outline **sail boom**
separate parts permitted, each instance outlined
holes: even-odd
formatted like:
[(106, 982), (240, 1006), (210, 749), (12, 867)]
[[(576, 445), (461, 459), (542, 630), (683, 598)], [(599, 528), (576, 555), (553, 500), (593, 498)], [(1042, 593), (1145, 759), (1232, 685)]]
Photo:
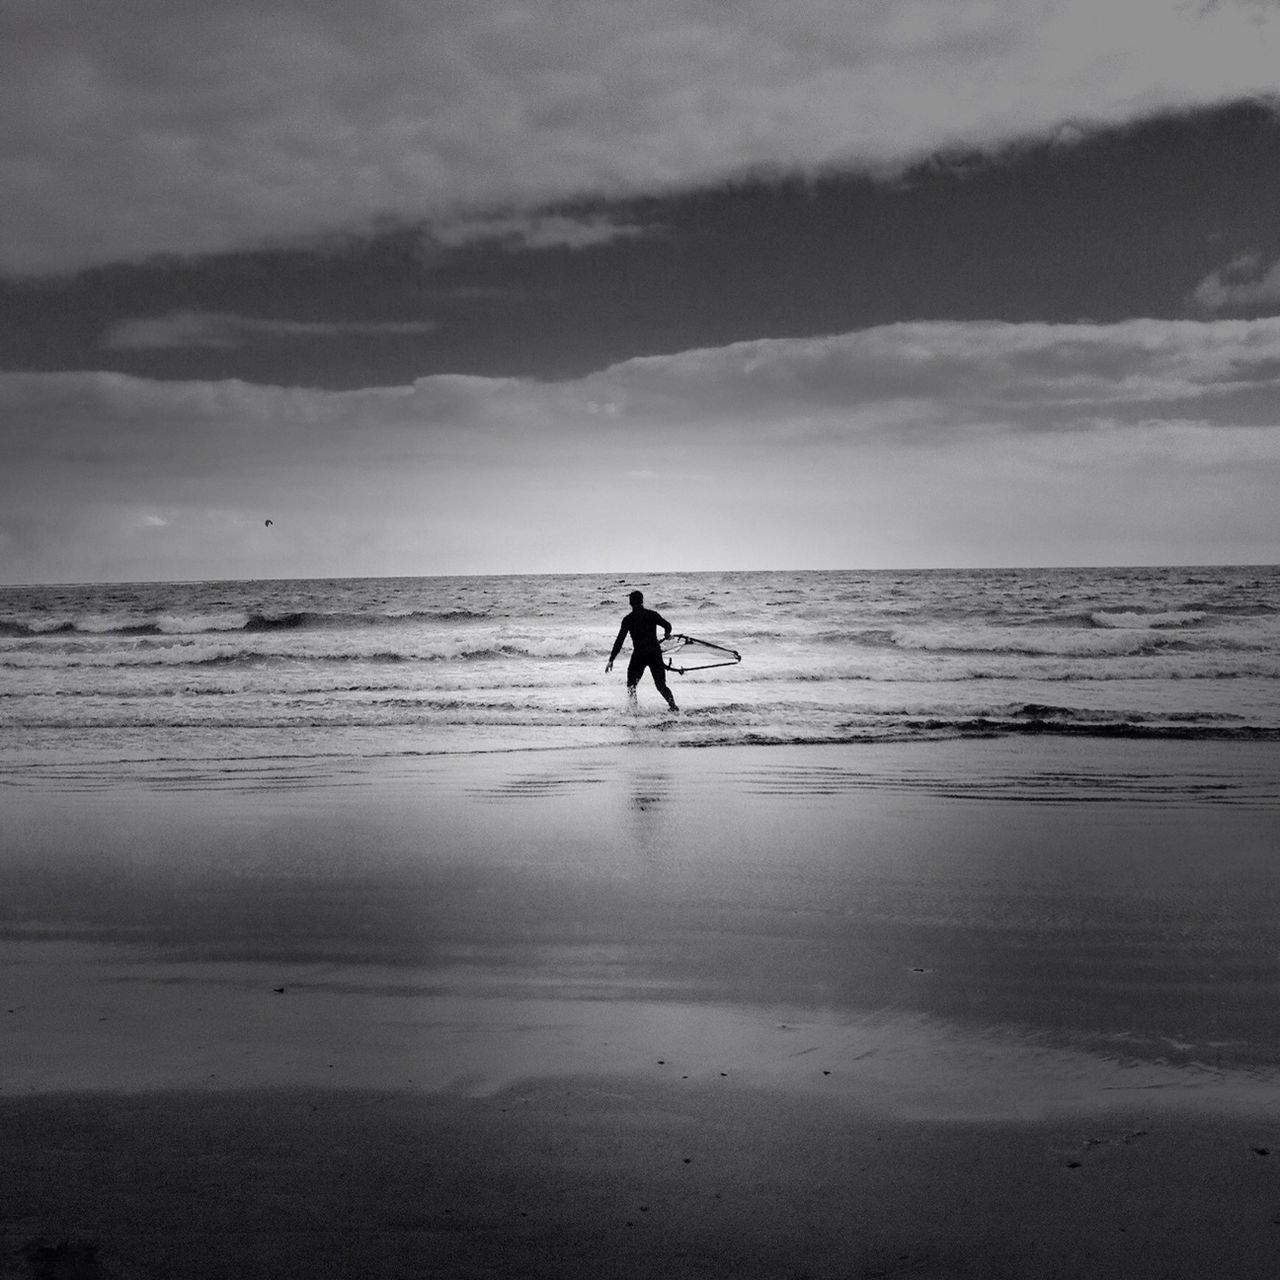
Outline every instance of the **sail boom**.
[[(676, 674), (736, 665), (741, 662), (740, 652), (727, 646), (683, 634), (674, 634), (662, 643), (666, 669)], [(677, 655), (686, 656), (690, 661), (682, 662), (672, 661)], [(698, 659), (712, 659), (707, 661), (698, 661)]]

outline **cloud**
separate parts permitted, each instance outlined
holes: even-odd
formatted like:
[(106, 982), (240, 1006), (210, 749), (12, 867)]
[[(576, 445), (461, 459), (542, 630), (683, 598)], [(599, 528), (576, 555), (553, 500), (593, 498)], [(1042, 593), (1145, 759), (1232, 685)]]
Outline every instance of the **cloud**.
[(352, 336), (376, 337), (426, 335), (437, 330), (438, 325), (432, 321), (362, 323), (358, 322), (307, 322), (247, 317), (230, 314), (186, 310), (170, 312), (163, 316), (122, 320), (111, 325), (101, 341), (102, 348), (117, 350), (145, 350), (183, 348), (206, 348), (225, 349), (242, 347), (260, 339), (325, 339)]
[(1109, 325), (982, 322), (901, 323), (827, 338), (747, 342), (677, 355), (633, 359), (582, 381), (590, 403), (608, 404), (616, 417), (680, 421), (696, 403), (698, 420), (741, 425), (797, 418), (828, 423), (851, 423), (861, 416), (886, 430), (943, 428), (952, 433), (968, 423), (1023, 432), (1041, 428), (1074, 429), (1117, 417), (1145, 418), (1160, 412), (1201, 415), (1210, 402), (1221, 415), (1230, 403), (1251, 414), (1257, 398), (1276, 389), (1280, 319), (1214, 322), (1138, 320)]
[(406, 5), (398, 0), (224, 0), (208, 6), (157, 0), (90, 6), (71, 0), (12, 0), (0, 9), (0, 270), (46, 274), (149, 255), (210, 253), (367, 227), (388, 218), (456, 225), (461, 214), (534, 207), (577, 197), (699, 184), (755, 166), (896, 165), (940, 146), (994, 144), (1014, 137), (1052, 133), (1065, 119), (1100, 124), (1275, 90), (1276, 12), (1234, 2), (1206, 9), (1168, 0), (793, 0), (782, 17), (776, 0), (481, 0)]
[(546, 213), (531, 213), (498, 216), (458, 218), (433, 224), (429, 233), (430, 240), (448, 248), (474, 243), (489, 241), (514, 249), (584, 248), (655, 234), (657, 229), (616, 223), (604, 215), (585, 217)]
[(1159, 418), (1252, 422), (1250, 405), (1280, 389), (1280, 319), (1180, 321), (1138, 320), (1109, 325), (984, 322), (907, 322), (814, 339), (772, 339), (628, 360), (579, 379), (556, 382), (454, 375), (426, 376), (409, 385), (345, 391), (262, 386), (236, 381), (158, 382), (117, 373), (0, 374), (0, 410), (11, 425), (6, 441), (7, 460), (17, 467), (28, 457), (63, 457), (67, 448), (88, 447), (97, 456), (124, 458), (135, 438), (141, 446), (186, 439), (188, 449), (242, 435), (257, 451), (305, 437), (316, 449), (346, 454), (394, 437), (427, 451), (442, 438), (510, 443), (526, 439), (531, 450), (568, 442), (640, 439), (648, 429), (670, 438), (722, 430), (766, 437), (789, 422), (827, 423), (851, 436), (876, 423), (892, 437), (906, 421), (949, 436), (969, 427), (1000, 428), (1022, 436), (1041, 429), (1068, 431)]
[[(1130, 322), (1116, 325), (902, 324), (811, 340), (774, 340), (630, 361), (563, 383), (437, 375), (404, 386), (345, 391), (257, 386), (241, 382), (165, 383), (110, 373), (0, 374), (0, 530), (9, 578), (177, 577), (611, 570), (617, 567), (858, 565), (1266, 561), (1280, 560), (1280, 421), (1280, 319)], [(262, 561), (262, 512), (276, 520), (271, 564)], [(159, 512), (170, 523), (139, 541), (146, 514)], [(644, 519), (634, 518), (635, 485), (644, 485)]]
[(1191, 296), (1192, 302), (1203, 309), (1214, 312), (1237, 310), (1244, 311), (1280, 306), (1280, 258), (1264, 269), (1262, 255), (1255, 250), (1238, 256), (1225, 266), (1211, 273), (1197, 285)]

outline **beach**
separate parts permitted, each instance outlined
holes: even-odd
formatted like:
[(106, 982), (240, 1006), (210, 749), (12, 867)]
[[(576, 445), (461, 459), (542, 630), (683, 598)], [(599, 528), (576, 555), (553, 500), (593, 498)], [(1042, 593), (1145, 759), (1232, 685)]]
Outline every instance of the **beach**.
[(6, 772), (0, 899), (4, 1049), (0, 1065), (0, 1275), (211, 1276), (1273, 1276), (1280, 1264), (1280, 1051), (1274, 745), (1267, 743), (1044, 737), (900, 743), (682, 748), (616, 745), (424, 755), (45, 763)]
[(1280, 0), (1153, 0), (1129, 12), (1085, 0), (643, 4), (0, 0), (0, 1280), (1280, 1280)]

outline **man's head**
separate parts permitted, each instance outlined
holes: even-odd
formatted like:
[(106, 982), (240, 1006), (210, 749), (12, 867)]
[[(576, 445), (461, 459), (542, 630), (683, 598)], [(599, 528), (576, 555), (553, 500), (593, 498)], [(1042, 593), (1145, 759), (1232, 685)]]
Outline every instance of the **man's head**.
[(644, 598), (642, 591), (636, 590), (630, 593), (629, 597), (629, 601), (633, 609), (642, 607)]

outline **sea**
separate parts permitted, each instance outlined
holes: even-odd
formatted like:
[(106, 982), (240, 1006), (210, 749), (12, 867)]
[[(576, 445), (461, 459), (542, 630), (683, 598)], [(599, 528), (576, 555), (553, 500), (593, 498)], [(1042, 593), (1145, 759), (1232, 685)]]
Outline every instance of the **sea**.
[[(725, 745), (892, 742), (1043, 735), (1145, 739), (1280, 740), (1280, 566), (883, 571), (707, 572), (618, 575), (475, 576), (0, 586), (0, 768), (97, 762), (238, 761), (408, 755), (640, 744), (685, 749)], [(634, 588), (681, 633), (737, 651), (741, 662), (668, 676), (681, 710), (671, 715), (646, 675), (633, 701), (625, 694), (625, 656), (606, 674), (605, 662)]]

